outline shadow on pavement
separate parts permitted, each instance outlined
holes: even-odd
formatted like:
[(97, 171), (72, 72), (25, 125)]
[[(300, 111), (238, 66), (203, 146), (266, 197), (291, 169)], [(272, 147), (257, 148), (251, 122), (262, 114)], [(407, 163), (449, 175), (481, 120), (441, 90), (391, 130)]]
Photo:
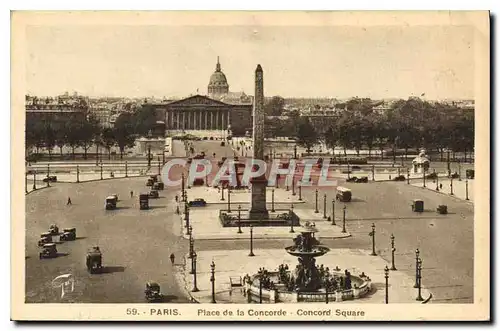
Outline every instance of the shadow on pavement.
[(165, 206), (149, 206), (149, 209), (162, 209), (163, 207), (163, 209), (167, 207)]
[(167, 303), (178, 299), (178, 296), (172, 295), (163, 295), (162, 300), (162, 302)]
[(115, 210), (122, 210), (129, 209), (132, 207), (126, 206), (117, 206)]
[(62, 253), (58, 252), (57, 255), (57, 257), (62, 257), (67, 256), (70, 254), (68, 253)]
[(76, 237), (75, 241), (76, 240), (80, 240), (87, 239), (87, 237)]
[(126, 267), (120, 266), (103, 266), (102, 271), (101, 269), (101, 274), (113, 273), (118, 272), (124, 272), (125, 268)]

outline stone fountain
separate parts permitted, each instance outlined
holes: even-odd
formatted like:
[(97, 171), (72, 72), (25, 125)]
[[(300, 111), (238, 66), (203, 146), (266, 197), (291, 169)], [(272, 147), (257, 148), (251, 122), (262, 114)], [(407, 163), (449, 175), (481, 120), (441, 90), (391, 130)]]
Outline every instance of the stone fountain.
[(247, 296), (247, 302), (277, 303), (282, 302), (327, 302), (353, 300), (366, 296), (371, 292), (371, 279), (363, 273), (359, 275), (353, 275), (346, 269), (343, 273), (338, 266), (332, 268), (316, 265), (316, 259), (328, 253), (331, 249), (322, 245), (316, 237), (317, 229), (313, 223), (306, 222), (303, 226), (297, 230), (301, 233), (293, 239), (294, 245), (285, 248), (287, 253), (298, 258), (298, 263), (293, 271), (288, 265), (280, 265), (277, 271), (269, 271), (262, 268), (253, 276), (245, 275), (245, 292)]

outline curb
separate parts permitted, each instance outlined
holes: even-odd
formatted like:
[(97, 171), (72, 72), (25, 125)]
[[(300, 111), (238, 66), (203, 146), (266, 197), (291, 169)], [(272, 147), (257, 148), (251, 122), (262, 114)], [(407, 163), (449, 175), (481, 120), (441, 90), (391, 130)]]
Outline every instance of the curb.
[[(292, 238), (288, 236), (287, 237), (279, 236), (267, 236), (263, 235), (265, 236), (253, 236), (253, 240), (265, 240), (269, 239), (274, 240), (288, 240)], [(209, 238), (197, 237), (196, 240), (204, 240), (208, 241), (217, 240), (248, 240), (250, 239), (246, 237), (244, 238), (240, 238), (236, 237), (234, 238), (212, 237)], [(348, 238), (353, 236), (349, 233), (346, 234), (342, 236), (321, 236), (321, 239), (343, 239)], [(184, 234), (181, 237), (188, 240), (189, 238), (190, 237)], [(294, 232), (297, 233), (299, 232)]]

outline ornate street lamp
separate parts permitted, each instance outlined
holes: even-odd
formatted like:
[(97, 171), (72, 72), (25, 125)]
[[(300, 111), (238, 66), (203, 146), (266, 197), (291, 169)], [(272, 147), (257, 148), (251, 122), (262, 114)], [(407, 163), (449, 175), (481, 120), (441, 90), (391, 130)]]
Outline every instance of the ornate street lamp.
[(415, 259), (416, 263), (415, 276), (415, 281), (414, 288), (418, 288), (418, 276), (419, 272), (418, 268), (419, 262), (419, 258), (420, 252), (418, 248), (415, 251)]
[(181, 176), (181, 188), (182, 196), (183, 200), (182, 200), (183, 202), (186, 201), (185, 196), (184, 198), (185, 188), (185, 180), (184, 173), (182, 173)]
[(421, 291), (421, 277), (422, 263), (422, 259), (418, 259), (417, 268), (418, 289), (418, 294), (416, 300), (417, 301), (423, 301), (424, 299), (422, 298)]
[(250, 251), (249, 256), (252, 257), (256, 255), (253, 252), (253, 225), (250, 225)]
[(346, 220), (346, 207), (344, 204), (343, 211), (343, 220), (342, 233), (346, 233), (346, 226), (345, 228)]
[(159, 155), (157, 159), (158, 163), (158, 176), (161, 176), (161, 163)]
[(262, 299), (263, 295), (262, 290), (262, 285), (263, 271), (261, 268), (258, 272), (259, 284), (259, 303), (262, 304)]
[(436, 191), (439, 191), (439, 175), (440, 174), (436, 173)]
[(295, 173), (292, 179), (292, 196), (295, 196), (296, 195), (295, 188)]
[(185, 225), (187, 233), (185, 234), (189, 234), (190, 220), (190, 215), (189, 208), (186, 208), (185, 211), (186, 211), (185, 216)]
[(392, 257), (391, 270), (395, 271), (396, 270), (397, 270), (395, 266), (395, 252), (396, 250), (395, 245), (395, 241), (394, 243), (395, 238), (393, 234), (392, 233), (390, 238), (391, 240), (391, 249)]
[(101, 158), (100, 163), (100, 179), (103, 180), (103, 163)]
[(388, 296), (388, 285), (389, 273), (389, 269), (386, 265), (384, 269), (385, 281), (385, 302), (387, 305), (389, 301)]
[(211, 268), (211, 278), (210, 278), (212, 290), (212, 296), (211, 303), (216, 303), (215, 296), (215, 264), (213, 260), (210, 266)]
[(299, 201), (302, 201), (302, 190), (301, 188), (302, 186), (299, 181), (298, 185), (299, 195)]
[(28, 173), (26, 170), (25, 175), (25, 192), (27, 195), (28, 191)]
[(127, 179), (128, 175), (128, 163), (129, 162), (125, 161), (125, 176)]
[(224, 195), (224, 187), (225, 186), (221, 185), (221, 199), (219, 200), (224, 201), (225, 200)]
[(79, 183), (80, 182), (79, 179), (79, 165), (77, 165), (77, 174), (76, 172), (77, 177), (77, 181), (75, 182)]
[(193, 288), (191, 292), (198, 292), (199, 290), (197, 287), (197, 253), (193, 251), (192, 264), (194, 272), (193, 273)]
[(423, 186), (425, 189), (426, 185), (426, 169), (424, 166), (423, 171)]
[(348, 179), (350, 179), (350, 164), (348, 161), (347, 166), (347, 171)]
[(410, 182), (410, 171), (408, 167), (407, 169), (407, 183), (409, 186)]
[(272, 199), (271, 200), (272, 205), (271, 212), (275, 212), (274, 203), (275, 194), (275, 190), (274, 187), (271, 191), (272, 195), (271, 196)]
[(294, 145), (294, 159), (297, 159), (297, 145)]
[(294, 207), (292, 203), (290, 213), (290, 231), (288, 232), (292, 233), (296, 232), (294, 230), (294, 217), (293, 219), (294, 214), (293, 211)]
[(466, 178), (466, 196), (465, 200), (469, 200), (468, 189), (468, 178)]
[(332, 199), (332, 225), (336, 225), (335, 218), (335, 199)]
[(318, 189), (316, 189), (315, 192), (315, 213), (319, 213), (318, 206)]
[(372, 165), (371, 169), (372, 171), (372, 180), (375, 181), (375, 165)]
[(227, 193), (228, 193), (227, 198), (228, 196), (228, 213), (231, 213), (231, 190), (232, 189), (228, 188)]
[(450, 177), (450, 195), (454, 195), (453, 190), (453, 177)]
[(323, 212), (324, 210), (323, 217), (325, 220), (327, 217), (326, 213), (327, 203), (327, 197), (325, 193), (324, 195), (324, 199), (323, 199), (324, 201)]
[(236, 233), (242, 233), (241, 226), (241, 205), (238, 205), (238, 232)]
[(34, 190), (38, 189), (36, 187), (36, 170), (33, 170), (33, 190)]
[(372, 223), (372, 232), (371, 230), (370, 235), (372, 238), (372, 253), (369, 255), (375, 256), (377, 255), (375, 251), (375, 225), (376, 224)]

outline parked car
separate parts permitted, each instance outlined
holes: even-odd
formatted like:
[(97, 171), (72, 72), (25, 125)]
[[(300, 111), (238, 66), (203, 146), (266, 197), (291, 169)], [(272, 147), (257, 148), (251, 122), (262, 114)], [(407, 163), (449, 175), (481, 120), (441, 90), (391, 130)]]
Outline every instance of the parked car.
[(86, 266), (89, 273), (93, 274), (102, 271), (102, 254), (99, 247), (95, 246), (87, 252), (86, 259)]
[(149, 197), (152, 198), (159, 198), (159, 192), (156, 190), (151, 190), (149, 193)]
[(48, 176), (44, 178), (43, 181), (44, 182), (57, 182), (57, 176)]
[(105, 209), (108, 210), (113, 210), (117, 208), (117, 200), (115, 196), (108, 196), (105, 201)]
[(55, 243), (46, 243), (45, 245), (44, 243), (42, 250), (39, 254), (39, 258), (41, 259), (50, 258), (56, 258), (57, 256), (57, 248)]
[(364, 176), (363, 177), (357, 178), (355, 182), (358, 183), (368, 183), (368, 177)]
[(144, 210), (149, 209), (149, 194), (147, 193), (141, 193), (139, 196), (140, 210)]
[(163, 297), (162, 292), (161, 294), (160, 286), (158, 283), (154, 282), (148, 282), (146, 285), (145, 293), (146, 301), (149, 302), (158, 302), (162, 301)]
[(404, 175), (400, 175), (393, 178), (395, 179), (392, 180), (397, 181), (404, 181), (406, 179)]
[(188, 203), (189, 207), (205, 207), (207, 204), (205, 200), (201, 198), (196, 198)]
[(60, 241), (71, 241), (76, 240), (76, 228), (65, 228), (64, 227), (63, 232), (60, 237)]
[(466, 172), (466, 178), (469, 179), (474, 179), (475, 175), (475, 170), (471, 169), (467, 169)]
[(339, 186), (338, 188), (337, 186), (336, 199), (342, 202), (350, 202), (352, 198), (352, 193), (350, 189), (343, 187)]
[(57, 225), (55, 224), (51, 224), (49, 228), (49, 233), (52, 235), (58, 235), (59, 233), (59, 229)]
[(40, 234), (40, 239), (38, 242), (38, 246), (42, 247), (46, 244), (48, 243), (52, 243), (52, 236), (50, 232), (45, 232)]

